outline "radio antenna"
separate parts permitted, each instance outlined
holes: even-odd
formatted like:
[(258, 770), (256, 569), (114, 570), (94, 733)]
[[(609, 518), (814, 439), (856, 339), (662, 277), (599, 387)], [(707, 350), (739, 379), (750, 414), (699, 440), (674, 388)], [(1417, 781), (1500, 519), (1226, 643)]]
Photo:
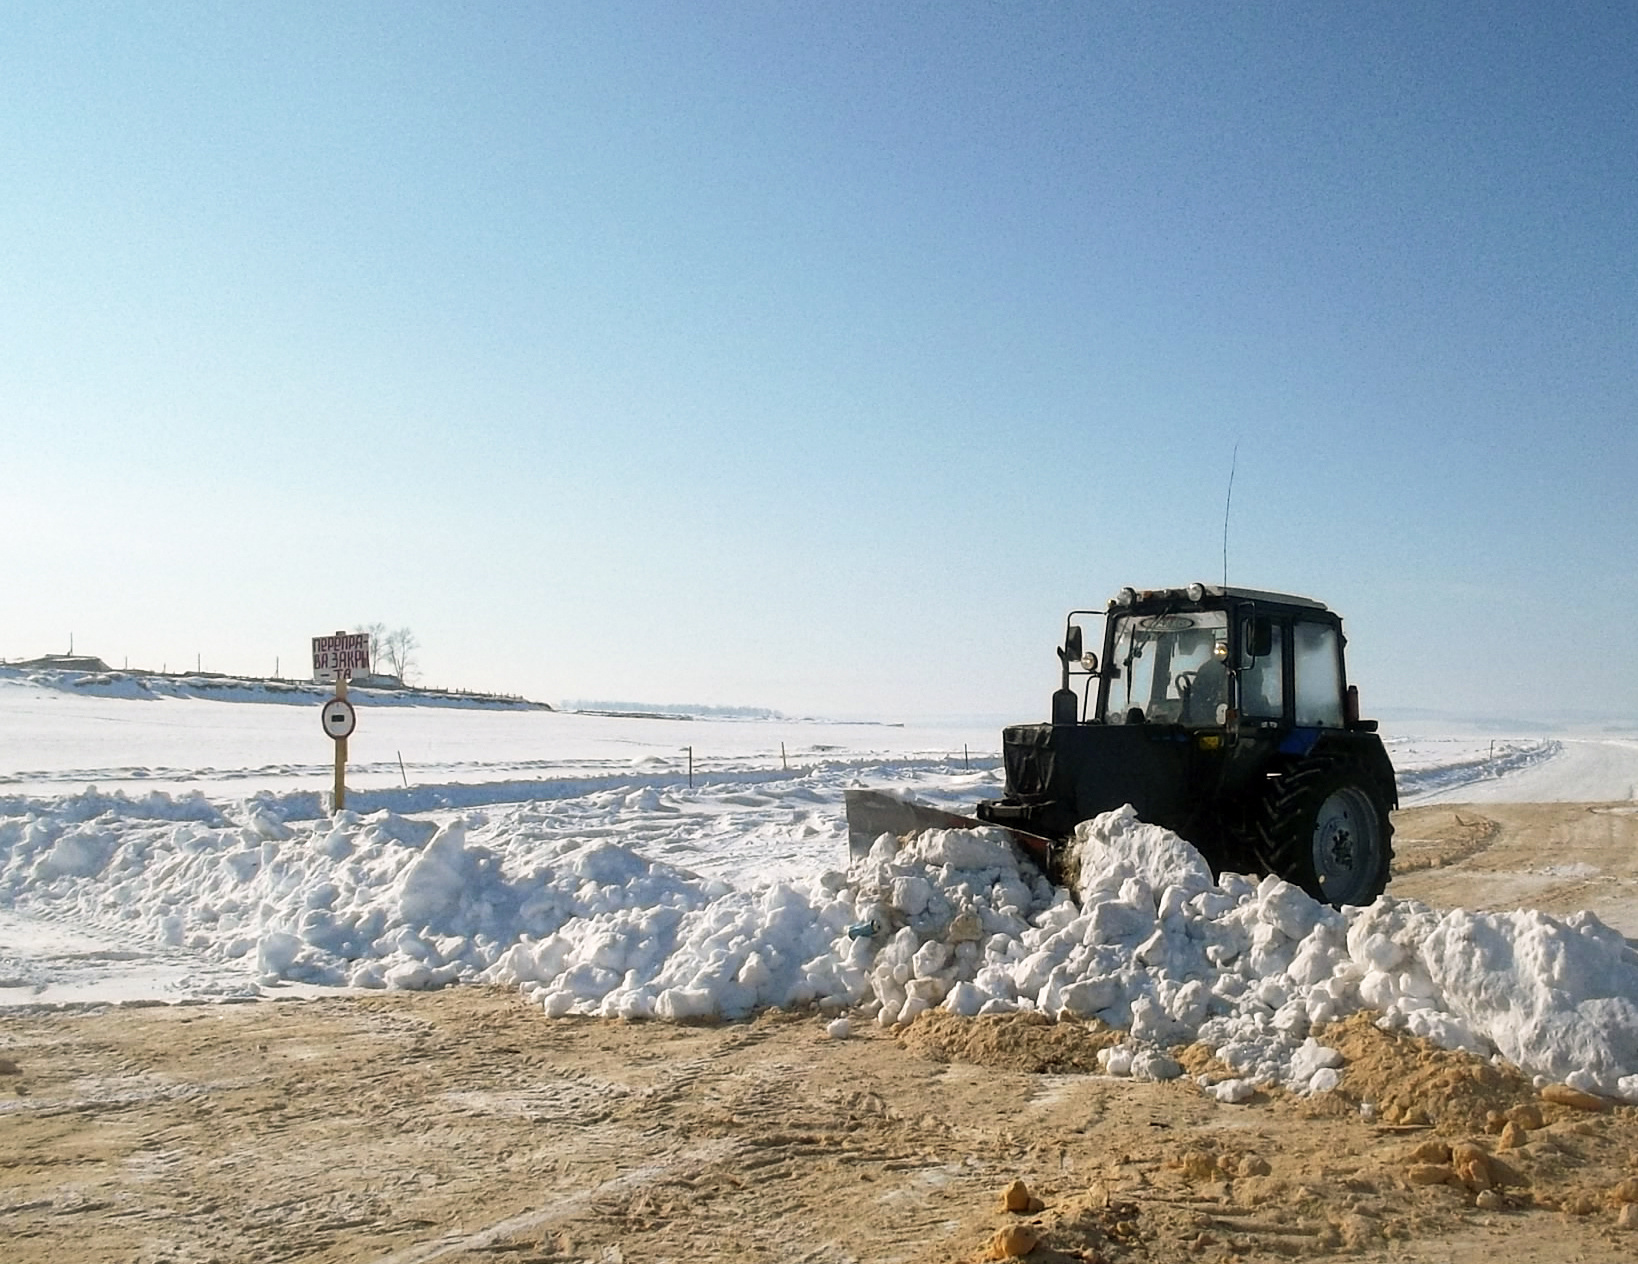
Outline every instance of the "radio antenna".
[(1225, 503), (1225, 509), (1223, 533), (1223, 587), (1228, 587), (1228, 555), (1229, 521), (1233, 483), (1237, 463), (1238, 441), (1236, 441), (1231, 458), (1231, 466)]

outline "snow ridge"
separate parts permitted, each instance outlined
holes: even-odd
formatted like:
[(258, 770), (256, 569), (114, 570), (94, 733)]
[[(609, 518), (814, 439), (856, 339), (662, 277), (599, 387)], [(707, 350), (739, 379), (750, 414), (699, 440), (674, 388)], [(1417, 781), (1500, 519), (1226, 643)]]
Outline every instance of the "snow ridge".
[[(895, 1024), (936, 1006), (967, 1015), (1034, 1009), (1065, 1018), (1098, 1018), (1131, 1034), (1107, 1061), (1112, 1071), (1178, 1074), (1166, 1046), (1204, 1040), (1234, 1072), (1210, 1090), (1231, 1101), (1268, 1082), (1313, 1092), (1335, 1085), (1337, 1055), (1316, 1038), (1326, 1023), (1365, 1007), (1382, 1012), (1385, 1024), (1602, 1093), (1638, 1102), (1638, 952), (1594, 917), (1445, 912), (1386, 896), (1370, 908), (1337, 913), (1280, 880), (1213, 875), (1192, 846), (1122, 809), (1081, 825), (1079, 901), (1035, 872), (992, 830), (929, 831), (899, 851), (887, 836), (854, 867), (741, 887), (642, 855), (612, 838), (553, 835), (546, 805), (460, 815), (441, 824), (385, 810), (298, 821), (271, 796), (219, 811), (199, 799), (120, 801), (89, 794), (0, 816), (0, 894), (14, 907), (239, 963), (267, 984), (288, 980), (366, 987), (422, 988), (476, 978), (520, 986), (548, 1013), (660, 1018), (738, 1017), (765, 1006), (813, 1006)], [(668, 807), (657, 787), (601, 791), (608, 809), (662, 817)]]

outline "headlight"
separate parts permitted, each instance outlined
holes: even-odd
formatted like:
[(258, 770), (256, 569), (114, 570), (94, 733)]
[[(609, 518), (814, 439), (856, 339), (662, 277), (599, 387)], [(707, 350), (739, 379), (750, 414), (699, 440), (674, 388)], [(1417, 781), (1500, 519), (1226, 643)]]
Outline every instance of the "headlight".
[(1196, 603), (1202, 602), (1206, 594), (1206, 590), (1204, 585), (1197, 582), (1189, 585), (1186, 589), (1186, 595), (1189, 601)]
[(1136, 600), (1136, 591), (1130, 586), (1121, 588), (1114, 599), (1116, 605), (1123, 608), (1132, 606)]

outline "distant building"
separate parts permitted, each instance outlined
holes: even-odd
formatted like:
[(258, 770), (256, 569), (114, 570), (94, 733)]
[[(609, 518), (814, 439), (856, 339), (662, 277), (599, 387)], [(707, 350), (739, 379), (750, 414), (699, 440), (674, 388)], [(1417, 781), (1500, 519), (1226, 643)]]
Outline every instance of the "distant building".
[(99, 658), (92, 656), (64, 654), (42, 656), (34, 659), (11, 662), (8, 666), (32, 669), (75, 671), (94, 673), (108, 673), (113, 670)]

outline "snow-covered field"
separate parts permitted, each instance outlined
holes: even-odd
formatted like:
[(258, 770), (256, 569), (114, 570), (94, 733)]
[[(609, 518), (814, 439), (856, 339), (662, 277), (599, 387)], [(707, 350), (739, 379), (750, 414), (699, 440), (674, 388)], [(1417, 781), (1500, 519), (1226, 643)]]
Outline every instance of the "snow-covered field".
[[(1240, 1076), (1215, 1089), (1228, 1097), (1271, 1079), (1318, 1090), (1334, 1080), (1333, 1056), (1308, 1030), (1363, 1006), (1443, 1043), (1500, 1054), (1538, 1073), (1638, 1100), (1638, 953), (1595, 918), (1445, 912), (1394, 899), (1340, 916), (1280, 882), (1214, 881), (1185, 843), (1114, 813), (1090, 829), (1078, 903), (1027, 871), (984, 833), (932, 835), (916, 850), (848, 870), (842, 794), (852, 785), (897, 789), (958, 810), (1000, 790), (996, 730), (760, 720), (633, 719), (494, 709), (360, 706), (346, 813), (325, 814), (331, 751), (312, 705), (91, 696), (0, 677), (0, 1004), (248, 998), (308, 987), (421, 987), (475, 978), (520, 984), (549, 1012), (668, 1017), (743, 1014), (760, 1005), (817, 1003), (846, 1022), (900, 1020), (936, 1004), (967, 1014), (1028, 1007), (1103, 1018), (1134, 1033), (1110, 1069), (1169, 1073), (1162, 1045), (1208, 1039)], [(1638, 780), (1638, 741), (1389, 734), (1404, 802), (1633, 799)]]

